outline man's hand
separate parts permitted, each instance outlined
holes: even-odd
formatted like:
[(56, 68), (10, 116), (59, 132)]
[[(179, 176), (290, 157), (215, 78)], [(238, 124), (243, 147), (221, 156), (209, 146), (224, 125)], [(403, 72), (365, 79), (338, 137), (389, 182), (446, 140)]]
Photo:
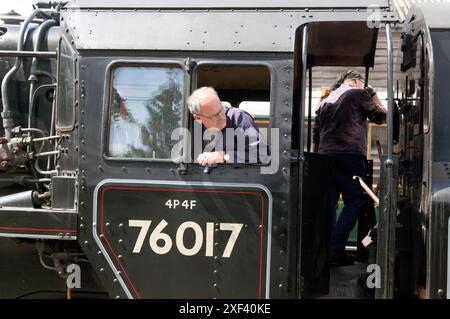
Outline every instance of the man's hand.
[(210, 166), (215, 164), (224, 163), (224, 153), (222, 152), (204, 152), (198, 156), (197, 160), (200, 165), (203, 166), (209, 165)]

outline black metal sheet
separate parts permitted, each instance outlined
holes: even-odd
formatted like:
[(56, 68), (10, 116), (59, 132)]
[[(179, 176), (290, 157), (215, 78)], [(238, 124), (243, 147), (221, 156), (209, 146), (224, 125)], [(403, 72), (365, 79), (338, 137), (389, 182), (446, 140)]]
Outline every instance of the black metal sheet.
[(76, 239), (77, 233), (77, 214), (73, 211), (57, 211), (37, 210), (29, 211), (25, 209), (10, 209), (4, 208), (0, 210), (0, 237), (42, 238), (51, 239)]
[(105, 183), (97, 189), (96, 226), (97, 243), (110, 258), (113, 270), (120, 275), (130, 294), (135, 298), (268, 298), (267, 268), (271, 261), (267, 251), (270, 246), (270, 237), (269, 233), (271, 200), (268, 192), (261, 187), (228, 186), (224, 184), (204, 185), (199, 184), (131, 183), (126, 180), (122, 182)]

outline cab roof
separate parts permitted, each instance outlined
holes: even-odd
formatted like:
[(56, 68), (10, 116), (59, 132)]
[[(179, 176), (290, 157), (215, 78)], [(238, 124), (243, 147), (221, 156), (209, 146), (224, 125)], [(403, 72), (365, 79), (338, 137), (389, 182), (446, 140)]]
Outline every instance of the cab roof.
[(408, 23), (412, 21), (412, 19), (417, 20), (415, 21), (421, 20), (431, 29), (445, 29), (450, 28), (450, 3), (445, 4), (424, 4), (419, 7), (416, 6), (410, 13), (406, 19), (404, 23)]
[(341, 0), (337, 1), (321, 0), (228, 0), (219, 1), (213, 0), (127, 0), (72, 0), (64, 7), (74, 9), (125, 9), (129, 8), (154, 9), (212, 9), (288, 9), (321, 8), (366, 8), (369, 6), (377, 6), (381, 8), (389, 8), (390, 0)]

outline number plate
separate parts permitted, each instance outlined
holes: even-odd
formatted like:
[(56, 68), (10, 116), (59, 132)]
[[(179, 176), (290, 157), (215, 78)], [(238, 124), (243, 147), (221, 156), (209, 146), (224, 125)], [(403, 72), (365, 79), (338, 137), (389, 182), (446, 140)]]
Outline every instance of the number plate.
[(109, 258), (109, 264), (115, 273), (120, 272), (120, 281), (124, 289), (135, 298), (263, 298), (268, 297), (267, 269), (270, 261), (268, 250), (270, 243), (271, 196), (265, 188), (257, 185), (250, 187), (238, 184), (191, 184), (183, 183), (161, 184), (109, 181), (98, 186), (96, 193), (96, 209), (94, 213), (96, 240), (100, 248)]

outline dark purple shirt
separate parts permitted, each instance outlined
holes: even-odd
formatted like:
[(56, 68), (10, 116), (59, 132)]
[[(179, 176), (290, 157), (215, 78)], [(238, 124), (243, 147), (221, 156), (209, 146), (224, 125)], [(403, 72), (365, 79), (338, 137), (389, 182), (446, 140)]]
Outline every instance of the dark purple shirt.
[(341, 87), (331, 93), (329, 97), (325, 99), (316, 111), (316, 117), (313, 129), (313, 143), (319, 144), (319, 152), (330, 154), (336, 153), (357, 154), (366, 156), (367, 142), (366, 144), (367, 130), (367, 119), (377, 124), (381, 124), (385, 121), (386, 115), (385, 110), (377, 106), (369, 95), (365, 89), (353, 88), (344, 84)]
[[(268, 147), (251, 115), (245, 111), (238, 108), (230, 107), (225, 107), (226, 123), (226, 127), (221, 131), (223, 138), (222, 145), (221, 145), (214, 149), (218, 150), (222, 149), (230, 155), (230, 161), (236, 164), (243, 163), (267, 163), (268, 159)], [(205, 141), (204, 148), (209, 142)], [(227, 135), (227, 129), (229, 130)]]

